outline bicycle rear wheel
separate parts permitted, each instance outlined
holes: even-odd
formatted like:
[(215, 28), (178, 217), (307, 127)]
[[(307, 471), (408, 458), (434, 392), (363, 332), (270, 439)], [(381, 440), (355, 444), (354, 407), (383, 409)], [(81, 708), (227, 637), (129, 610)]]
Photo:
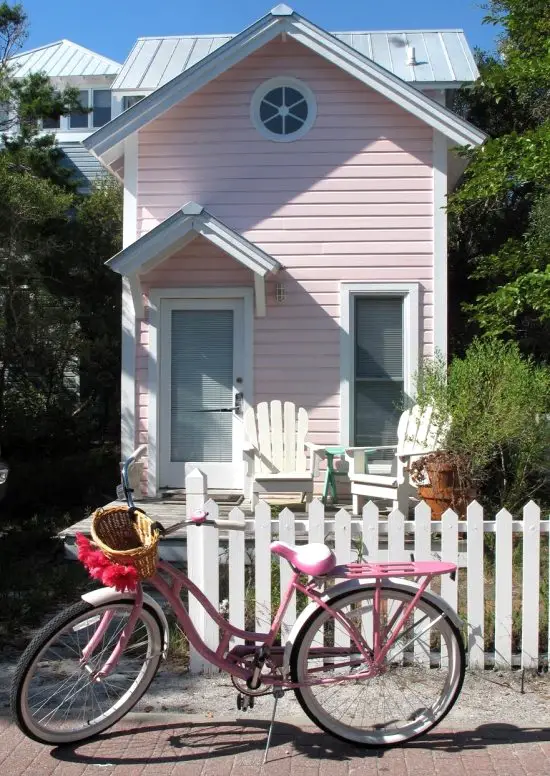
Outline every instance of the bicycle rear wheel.
[[(153, 610), (144, 605), (126, 648), (112, 672), (101, 680), (93, 676), (105, 663), (112, 653), (134, 607), (133, 599), (122, 600), (95, 607), (82, 600), (58, 615), (37, 634), (20, 659), (12, 684), (11, 699), (12, 712), (21, 730), (28, 736), (42, 743), (58, 745), (70, 743), (90, 738), (107, 729), (131, 710), (145, 692), (156, 674), (163, 650), (162, 628)], [(90, 641), (103, 617), (108, 611), (110, 619), (100, 641), (87, 661), (82, 661), (82, 651)]]
[[(353, 675), (368, 670), (368, 666), (341, 625), (329, 612), (320, 608), (312, 614), (299, 633), (290, 657), (291, 680), (304, 685), (294, 691), (303, 709), (317, 725), (332, 735), (359, 746), (372, 747), (392, 746), (424, 734), (444, 718), (456, 701), (463, 683), (465, 664), (464, 648), (460, 632), (440, 608), (422, 597), (411, 613), (386, 657), (379, 674), (368, 679), (353, 679)], [(331, 607), (346, 617), (355, 627), (369, 646), (373, 645), (374, 620), (373, 616), (374, 586), (366, 586), (329, 602)], [(380, 622), (381, 643), (385, 641), (384, 629), (393, 622), (395, 627), (414, 595), (399, 588), (383, 587), (381, 591)]]

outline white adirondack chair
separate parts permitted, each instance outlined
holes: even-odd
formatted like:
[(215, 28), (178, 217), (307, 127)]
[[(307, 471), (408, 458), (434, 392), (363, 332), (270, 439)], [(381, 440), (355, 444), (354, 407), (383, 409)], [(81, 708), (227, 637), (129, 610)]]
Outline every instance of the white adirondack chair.
[[(409, 470), (412, 462), (422, 456), (440, 449), (447, 430), (447, 425), (443, 424), (434, 417), (433, 408), (429, 406), (423, 409), (416, 405), (401, 414), (397, 429), (398, 440), (397, 445), (374, 447), (350, 447), (345, 451), (349, 464), (349, 476), (351, 486), (353, 513), (359, 514), (366, 499), (371, 498), (385, 499), (391, 501), (394, 509), (398, 509), (407, 517), (409, 505), (409, 499), (416, 494), (416, 486), (410, 481)], [(381, 474), (368, 471), (368, 458), (378, 450), (395, 450), (391, 474)]]
[(264, 402), (257, 405), (256, 410), (249, 408), (244, 414), (245, 443), (243, 452), (246, 466), (245, 481), (245, 494), (250, 500), (252, 507), (259, 501), (259, 494), (284, 493), (302, 493), (302, 499), (313, 495), (313, 484), (319, 468), (320, 447), (306, 441), (308, 430), (308, 414), (304, 408), (297, 408), (293, 402), (285, 402), (283, 407), (280, 401), (275, 400), (268, 403)]

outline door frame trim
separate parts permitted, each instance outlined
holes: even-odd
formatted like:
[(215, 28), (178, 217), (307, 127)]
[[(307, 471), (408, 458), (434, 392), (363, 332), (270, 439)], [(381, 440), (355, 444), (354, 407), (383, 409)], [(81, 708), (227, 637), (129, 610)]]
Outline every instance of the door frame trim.
[(254, 304), (254, 295), (253, 288), (243, 287), (188, 287), (154, 288), (149, 291), (149, 315), (148, 320), (149, 342), (147, 349), (148, 383), (148, 432), (147, 439), (148, 449), (147, 453), (148, 465), (148, 496), (157, 496), (160, 461), (159, 436), (159, 412), (160, 366), (158, 357), (160, 349), (160, 313), (162, 300), (217, 299), (242, 299), (244, 310), (244, 325), (243, 329), (244, 339), (244, 384), (246, 388), (243, 399), (243, 411), (252, 405), (254, 392), (253, 377)]

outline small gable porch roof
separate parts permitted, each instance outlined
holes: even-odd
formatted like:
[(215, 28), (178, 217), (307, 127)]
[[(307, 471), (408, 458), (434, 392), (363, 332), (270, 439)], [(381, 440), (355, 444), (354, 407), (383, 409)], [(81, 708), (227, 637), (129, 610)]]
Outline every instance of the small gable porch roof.
[(276, 273), (281, 267), (278, 261), (217, 218), (196, 202), (189, 202), (167, 219), (107, 261), (106, 266), (129, 279), (137, 317), (142, 317), (142, 295), (140, 275), (151, 270), (171, 255), (200, 235), (221, 249), (230, 256), (254, 273), (255, 284), (256, 314), (263, 317), (266, 313), (265, 278), (268, 273)]

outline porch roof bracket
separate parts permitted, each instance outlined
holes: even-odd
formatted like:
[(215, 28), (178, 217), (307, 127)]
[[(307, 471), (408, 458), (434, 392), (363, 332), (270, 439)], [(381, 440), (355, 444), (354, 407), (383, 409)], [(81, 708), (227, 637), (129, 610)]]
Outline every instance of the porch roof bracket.
[(256, 317), (266, 317), (266, 292), (265, 275), (254, 274), (254, 287), (255, 305)]
[(140, 278), (137, 273), (127, 275), (130, 287), (135, 313), (136, 319), (142, 319), (144, 315), (143, 293)]

